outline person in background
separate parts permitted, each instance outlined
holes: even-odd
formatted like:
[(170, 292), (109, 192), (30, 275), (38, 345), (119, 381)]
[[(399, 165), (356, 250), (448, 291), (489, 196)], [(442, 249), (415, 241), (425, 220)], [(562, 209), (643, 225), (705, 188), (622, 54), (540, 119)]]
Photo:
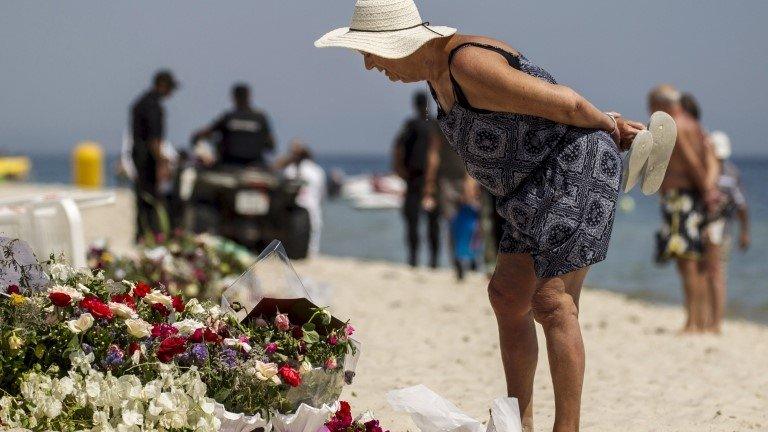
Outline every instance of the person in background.
[(393, 151), (393, 171), (405, 181), (407, 186), (402, 210), (406, 227), (409, 263), (413, 267), (418, 266), (419, 245), (420, 241), (419, 230), (419, 221), (423, 213), (427, 216), (430, 254), (430, 266), (435, 269), (438, 265), (440, 246), (440, 209), (436, 202), (428, 209), (423, 208), (422, 202), (425, 195), (428, 153), (431, 146), (439, 146), (438, 142), (443, 139), (436, 129), (434, 124), (429, 118), (427, 94), (417, 91), (413, 100), (414, 116), (406, 121), (395, 141)]
[(503, 236), (505, 220), (499, 213), (497, 209), (496, 200), (492, 193), (483, 187), (481, 193), (481, 206), (480, 223), (484, 246), (483, 251), (484, 270), (489, 279), (492, 277), (497, 264), (498, 252), (499, 246)]
[[(275, 150), (275, 142), (269, 120), (265, 114), (251, 105), (250, 89), (247, 84), (237, 83), (233, 87), (231, 92), (233, 107), (230, 111), (225, 112), (208, 126), (195, 132), (191, 138), (192, 145), (197, 147), (202, 139), (210, 139), (215, 136), (219, 139), (216, 143), (218, 163), (224, 165), (247, 166), (267, 166), (267, 154)], [(215, 162), (209, 157), (202, 161), (207, 165), (211, 165)]]
[(713, 168), (708, 162), (707, 147), (703, 130), (695, 119), (685, 111), (681, 103), (681, 93), (672, 86), (665, 84), (652, 89), (648, 96), (648, 107), (650, 112), (665, 111), (673, 117), (677, 125), (677, 141), (669, 163), (661, 191), (662, 228), (657, 234), (657, 262), (663, 262), (674, 258), (682, 282), (687, 316), (683, 332), (705, 331), (709, 317), (706, 266), (702, 265), (704, 246), (702, 237), (708, 212), (712, 211), (718, 199)]
[[(470, 197), (467, 192), (478, 186), (467, 174), (463, 161), (450, 146), (435, 120), (430, 120), (434, 135), (430, 139), (428, 149), (425, 187), (422, 202), (422, 207), (426, 212), (435, 209), (440, 210), (440, 217), (448, 223), (450, 234), (450, 246), (452, 262), (458, 280), (463, 280), (465, 267), (476, 268), (476, 263), (474, 259), (459, 258), (456, 234), (461, 231), (456, 229), (455, 219), (464, 205), (479, 207), (479, 203), (474, 197)], [(465, 209), (464, 214), (468, 214), (468, 209)], [(461, 226), (470, 226), (466, 223)]]
[(319, 253), (322, 225), (322, 204), (326, 191), (326, 174), (322, 167), (315, 162), (310, 151), (306, 145), (298, 139), (293, 139), (290, 144), (288, 154), (276, 162), (275, 168), (282, 171), (287, 178), (301, 180), (305, 183), (302, 187), (297, 197), (297, 204), (306, 209), (309, 213), (311, 232), (309, 246), (309, 256), (315, 256)]
[(130, 115), (131, 136), (133, 144), (131, 154), (137, 174), (134, 181), (134, 188), (136, 199), (136, 239), (137, 243), (146, 233), (157, 233), (161, 231), (160, 214), (164, 213), (163, 195), (159, 187), (171, 179), (170, 162), (162, 150), (162, 145), (165, 134), (165, 118), (162, 100), (171, 96), (179, 85), (170, 70), (160, 70), (155, 74), (151, 88), (141, 95), (131, 106)]
[(729, 159), (731, 152), (731, 145), (729, 137), (723, 131), (714, 131), (708, 137), (720, 167), (717, 185), (722, 194), (722, 198), (707, 227), (707, 236), (708, 246), (711, 250), (707, 257), (707, 264), (709, 272), (709, 278), (713, 288), (712, 295), (711, 314), (712, 318), (707, 329), (715, 333), (720, 333), (727, 302), (727, 265), (731, 241), (731, 232), (734, 219), (739, 219), (739, 247), (743, 252), (749, 248), (750, 242), (749, 219), (747, 201), (741, 185), (739, 172), (736, 166)]

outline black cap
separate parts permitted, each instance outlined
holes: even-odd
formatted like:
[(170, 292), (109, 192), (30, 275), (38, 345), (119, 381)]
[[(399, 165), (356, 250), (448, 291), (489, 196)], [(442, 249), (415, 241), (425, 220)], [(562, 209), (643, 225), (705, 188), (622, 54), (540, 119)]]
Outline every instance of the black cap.
[(157, 71), (155, 75), (153, 81), (155, 85), (162, 84), (160, 83), (166, 84), (173, 90), (179, 88), (179, 83), (176, 79), (171, 71), (167, 69)]

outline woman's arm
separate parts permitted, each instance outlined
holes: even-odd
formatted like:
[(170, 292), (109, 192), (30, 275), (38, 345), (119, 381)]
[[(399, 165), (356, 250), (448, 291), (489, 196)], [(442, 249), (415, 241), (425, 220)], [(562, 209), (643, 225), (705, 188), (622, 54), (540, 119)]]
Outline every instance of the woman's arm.
[[(510, 67), (505, 59), (499, 54), (476, 48), (468, 47), (461, 50), (454, 56), (451, 68), (454, 78), (458, 81), (471, 105), (482, 109), (532, 115), (545, 118), (560, 123), (580, 127), (613, 132), (616, 125), (612, 118), (599, 110), (583, 97), (573, 90), (565, 86), (552, 84)], [(634, 137), (638, 130), (644, 129), (644, 125), (617, 117), (619, 130)]]

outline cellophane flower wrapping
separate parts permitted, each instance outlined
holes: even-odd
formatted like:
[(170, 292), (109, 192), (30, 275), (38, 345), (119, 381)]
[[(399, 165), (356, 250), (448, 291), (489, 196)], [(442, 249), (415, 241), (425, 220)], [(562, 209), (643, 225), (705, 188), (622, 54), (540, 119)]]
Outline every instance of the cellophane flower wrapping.
[(330, 405), (325, 404), (314, 406), (305, 404), (301, 404), (293, 414), (278, 414), (272, 420), (272, 427), (275, 432), (317, 432), (339, 408), (338, 401)]
[[(244, 324), (256, 319), (275, 319), (269, 314), (282, 313), (291, 316), (291, 323), (298, 319), (302, 325), (307, 316), (315, 316), (320, 310), (314, 302), (314, 296), (310, 294), (295, 271), (280, 242), (275, 241), (259, 256), (256, 263), (230, 286), (222, 295), (222, 309), (234, 311)], [(285, 396), (289, 405), (288, 409), (278, 414), (296, 413), (304, 405), (302, 413), (307, 416), (310, 408), (331, 407), (340, 397), (344, 385), (352, 382), (360, 350), (360, 343), (350, 338), (353, 349), (344, 358), (339, 367), (330, 368), (317, 365), (301, 372), (301, 384), (288, 390)], [(325, 325), (329, 328), (353, 328), (324, 311), (328, 316)], [(323, 333), (323, 325), (318, 325), (316, 329), (320, 337), (326, 337)]]

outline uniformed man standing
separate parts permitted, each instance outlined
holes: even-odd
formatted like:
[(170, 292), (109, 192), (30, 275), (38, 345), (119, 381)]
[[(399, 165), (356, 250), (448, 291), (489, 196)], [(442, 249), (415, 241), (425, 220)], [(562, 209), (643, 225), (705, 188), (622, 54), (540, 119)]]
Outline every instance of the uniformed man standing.
[(155, 233), (160, 232), (159, 213), (164, 211), (163, 199), (159, 189), (161, 183), (170, 179), (171, 175), (169, 161), (164, 157), (161, 149), (165, 131), (165, 117), (161, 101), (170, 96), (179, 85), (170, 70), (161, 70), (155, 74), (152, 87), (138, 98), (131, 107), (130, 116), (132, 139), (133, 143), (132, 156), (137, 174), (134, 183), (134, 189), (136, 197), (136, 238), (137, 242), (146, 232)]
[[(267, 166), (266, 154), (275, 150), (275, 144), (270, 125), (265, 114), (251, 106), (249, 86), (240, 82), (232, 88), (232, 96), (234, 108), (222, 115), (207, 127), (194, 133), (191, 139), (194, 146), (202, 139), (209, 139), (215, 135), (218, 139), (217, 146), (218, 165), (232, 165)], [(210, 163), (214, 161), (203, 161)]]

